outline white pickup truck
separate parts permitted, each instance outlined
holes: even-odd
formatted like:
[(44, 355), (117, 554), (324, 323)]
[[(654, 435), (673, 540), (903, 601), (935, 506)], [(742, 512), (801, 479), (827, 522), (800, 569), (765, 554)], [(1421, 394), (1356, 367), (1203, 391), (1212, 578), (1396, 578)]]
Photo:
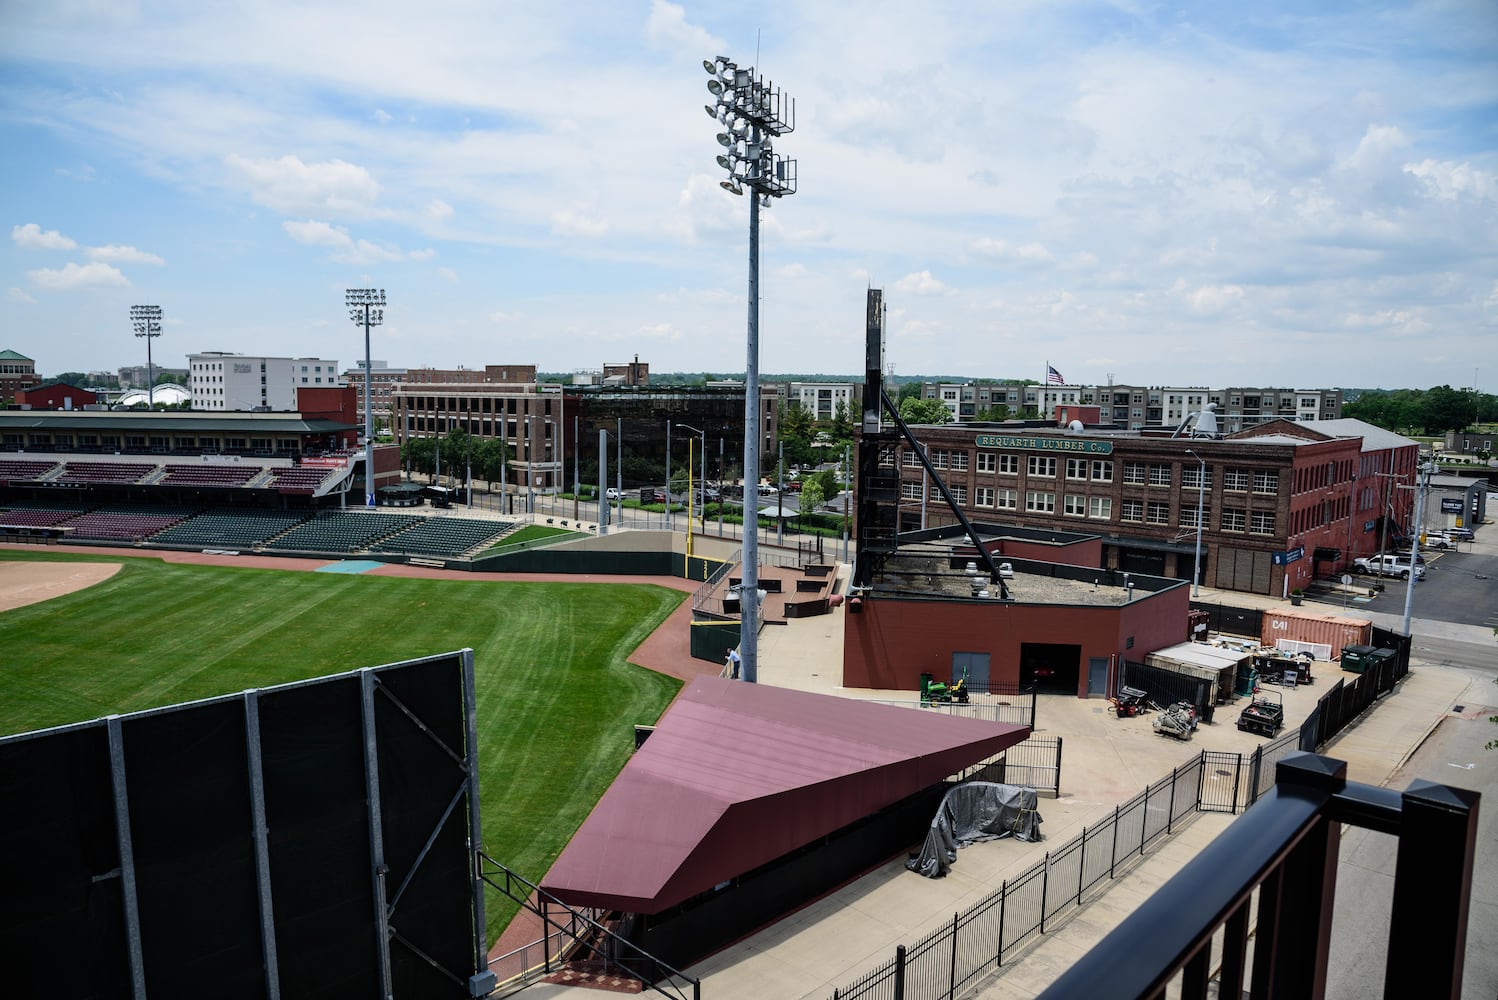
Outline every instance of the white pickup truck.
[[(1409, 555), (1383, 554), (1359, 558), (1354, 561), (1354, 566), (1364, 573), (1383, 576), (1395, 576), (1405, 580), (1409, 579), (1412, 567)], [(1416, 580), (1424, 580), (1426, 573), (1426, 566), (1417, 564), (1413, 568)]]

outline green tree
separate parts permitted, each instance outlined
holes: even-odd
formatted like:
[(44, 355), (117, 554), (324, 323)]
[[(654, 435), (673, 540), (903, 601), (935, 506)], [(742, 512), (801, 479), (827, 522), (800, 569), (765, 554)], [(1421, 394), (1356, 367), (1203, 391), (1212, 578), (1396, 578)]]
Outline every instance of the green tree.
[(923, 424), (944, 424), (950, 422), (952, 418), (950, 410), (940, 400), (911, 397), (900, 402), (900, 416), (906, 423)]
[(90, 384), (86, 374), (82, 372), (74, 372), (70, 371), (61, 373), (54, 377), (54, 381), (67, 384), (81, 387)]
[(835, 442), (840, 443), (853, 440), (853, 425), (848, 402), (844, 400), (838, 400), (835, 405), (832, 419), (828, 428), (828, 434)]
[(491, 483), (502, 478), (509, 456), (508, 444), (503, 440), (498, 438), (484, 438), (475, 440), (473, 459), (474, 476)]
[(1447, 384), (1431, 388), (1425, 395), (1422, 410), (1422, 423), (1427, 434), (1438, 435), (1446, 431), (1464, 428), (1471, 424), (1473, 419), (1473, 401), (1470, 393), (1457, 390)]
[(799, 502), (800, 511), (804, 514), (815, 512), (826, 500), (823, 490), (820, 475), (810, 477), (804, 482), (801, 492)]
[(812, 477), (808, 484), (815, 482), (819, 488), (823, 503), (838, 496), (843, 491), (836, 472), (832, 470), (823, 470)]
[(1007, 419), (1009, 415), (1009, 407), (1004, 404), (993, 404), (978, 411), (975, 418), (980, 421), (1001, 421)]

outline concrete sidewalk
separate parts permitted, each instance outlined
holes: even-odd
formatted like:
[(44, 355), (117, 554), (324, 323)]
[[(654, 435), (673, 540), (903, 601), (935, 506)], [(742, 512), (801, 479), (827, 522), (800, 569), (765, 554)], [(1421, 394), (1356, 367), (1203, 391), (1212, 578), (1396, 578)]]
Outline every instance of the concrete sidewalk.
[[(1215, 722), (1184, 743), (1154, 735), (1147, 718), (1117, 720), (1105, 702), (1058, 695), (1041, 698), (1036, 732), (1065, 738), (1062, 795), (1040, 801), (1045, 840), (1038, 845), (1002, 840), (965, 847), (947, 878), (932, 881), (910, 874), (899, 858), (825, 896), (766, 929), (685, 970), (702, 981), (702, 995), (717, 1000), (761, 1000), (766, 997), (823, 999), (892, 958), (897, 944), (911, 944), (988, 895), (1133, 797), (1205, 749), (1247, 753), (1262, 742), (1232, 725), (1242, 704), (1220, 708)], [(1232, 821), (1231, 815), (1199, 814), (1171, 837), (1164, 838), (1104, 892), (1011, 960), (983, 989), (982, 997), (1033, 997), (1106, 934)], [(1404, 682), (1322, 752), (1348, 761), (1351, 779), (1380, 785), (1392, 775), (1460, 699), (1468, 698), (1469, 675), (1450, 668), (1418, 666)], [(764, 628), (759, 649), (761, 683), (848, 697), (916, 702), (916, 694), (841, 688), (843, 608), (827, 615)], [(1339, 673), (1332, 665), (1317, 664), (1313, 686), (1284, 690), (1287, 731), (1296, 727)], [(1416, 629), (1474, 641), (1493, 641), (1485, 629), (1420, 622)], [(1202, 599), (1240, 606), (1282, 607), (1278, 600), (1202, 590)], [(539, 999), (596, 995), (540, 984), (526, 991)]]

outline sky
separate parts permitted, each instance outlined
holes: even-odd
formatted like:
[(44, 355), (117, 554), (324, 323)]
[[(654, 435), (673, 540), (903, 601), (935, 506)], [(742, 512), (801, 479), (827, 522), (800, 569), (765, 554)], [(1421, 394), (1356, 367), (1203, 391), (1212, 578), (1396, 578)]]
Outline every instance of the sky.
[(773, 145), (797, 166), (798, 190), (760, 212), (760, 371), (770, 373), (862, 374), (865, 289), (885, 289), (888, 365), (893, 374), (1042, 379), (1048, 362), (1071, 384), (1339, 387), (1498, 386), (1498, 6), (1489, 0), (1418, 3), (882, 2), (675, 3), (653, 0), (537, 4), (498, 0), (206, 3), (196, 0), (0, 1), (0, 208), (0, 345), (35, 359), (40, 373), (113, 369), (147, 360), (128, 318), (132, 304), (160, 305), (165, 319), (152, 359), (177, 368), (199, 350), (362, 360), (363, 335), (343, 306), (346, 287), (384, 288), (389, 303), (370, 352), (395, 367), (534, 364), (547, 373), (592, 370), (637, 356), (656, 372), (746, 370), (749, 202), (722, 189), (704, 60), (720, 55), (757, 70), (796, 101), (796, 128)]

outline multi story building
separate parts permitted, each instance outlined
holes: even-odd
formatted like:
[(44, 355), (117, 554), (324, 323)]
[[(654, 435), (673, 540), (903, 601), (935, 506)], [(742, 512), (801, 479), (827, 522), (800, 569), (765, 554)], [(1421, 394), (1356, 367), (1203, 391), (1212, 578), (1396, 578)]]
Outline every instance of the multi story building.
[[(912, 428), (956, 502), (971, 520), (1099, 534), (1103, 543), (1103, 567), (1190, 580), (1196, 561), (1196, 540), (1200, 523), (1202, 584), (1220, 588), (1279, 594), (1331, 575), (1408, 528), (1410, 491), (1395, 488), (1412, 477), (1418, 457), (1418, 443), (1353, 420), (1325, 426), (1283, 420), (1220, 438), (1189, 438), (1155, 434), (953, 424)], [(898, 448), (902, 530), (955, 523), (914, 452), (903, 444)]]
[(840, 404), (847, 419), (853, 419), (861, 407), (861, 384), (850, 382), (790, 382), (782, 385), (783, 402), (796, 402), (818, 422), (833, 420)]
[(1095, 405), (1101, 409), (1104, 422), (1122, 429), (1175, 428), (1207, 403), (1215, 404), (1220, 429), (1227, 434), (1281, 418), (1304, 422), (1339, 419), (1342, 414), (1342, 391), (1335, 389), (1297, 390), (1278, 388), (1225, 388), (1116, 385), (1047, 385), (981, 382), (968, 383), (924, 383), (922, 398), (941, 400), (952, 413), (954, 421), (973, 421), (986, 409), (1001, 405), (1008, 407), (1010, 417), (1027, 410), (1049, 417), (1058, 406)]
[(293, 358), (243, 355), (229, 352), (202, 352), (189, 355), (188, 385), (194, 409), (202, 411), (251, 411), (256, 410), (291, 411), (297, 409), (296, 392), (301, 387), (325, 388), (343, 385), (337, 361), (317, 358)]
[(9, 349), (0, 351), (0, 405), (12, 403), (18, 391), (41, 384), (42, 379), (36, 375), (34, 360)]
[[(149, 370), (147, 365), (133, 365), (119, 367), (116, 375), (121, 389), (138, 388), (147, 388), (149, 379), (154, 375), (158, 380), (162, 375), (173, 375), (186, 379), (189, 374), (189, 369), (152, 366)], [(91, 377), (96, 373), (89, 373)]]

